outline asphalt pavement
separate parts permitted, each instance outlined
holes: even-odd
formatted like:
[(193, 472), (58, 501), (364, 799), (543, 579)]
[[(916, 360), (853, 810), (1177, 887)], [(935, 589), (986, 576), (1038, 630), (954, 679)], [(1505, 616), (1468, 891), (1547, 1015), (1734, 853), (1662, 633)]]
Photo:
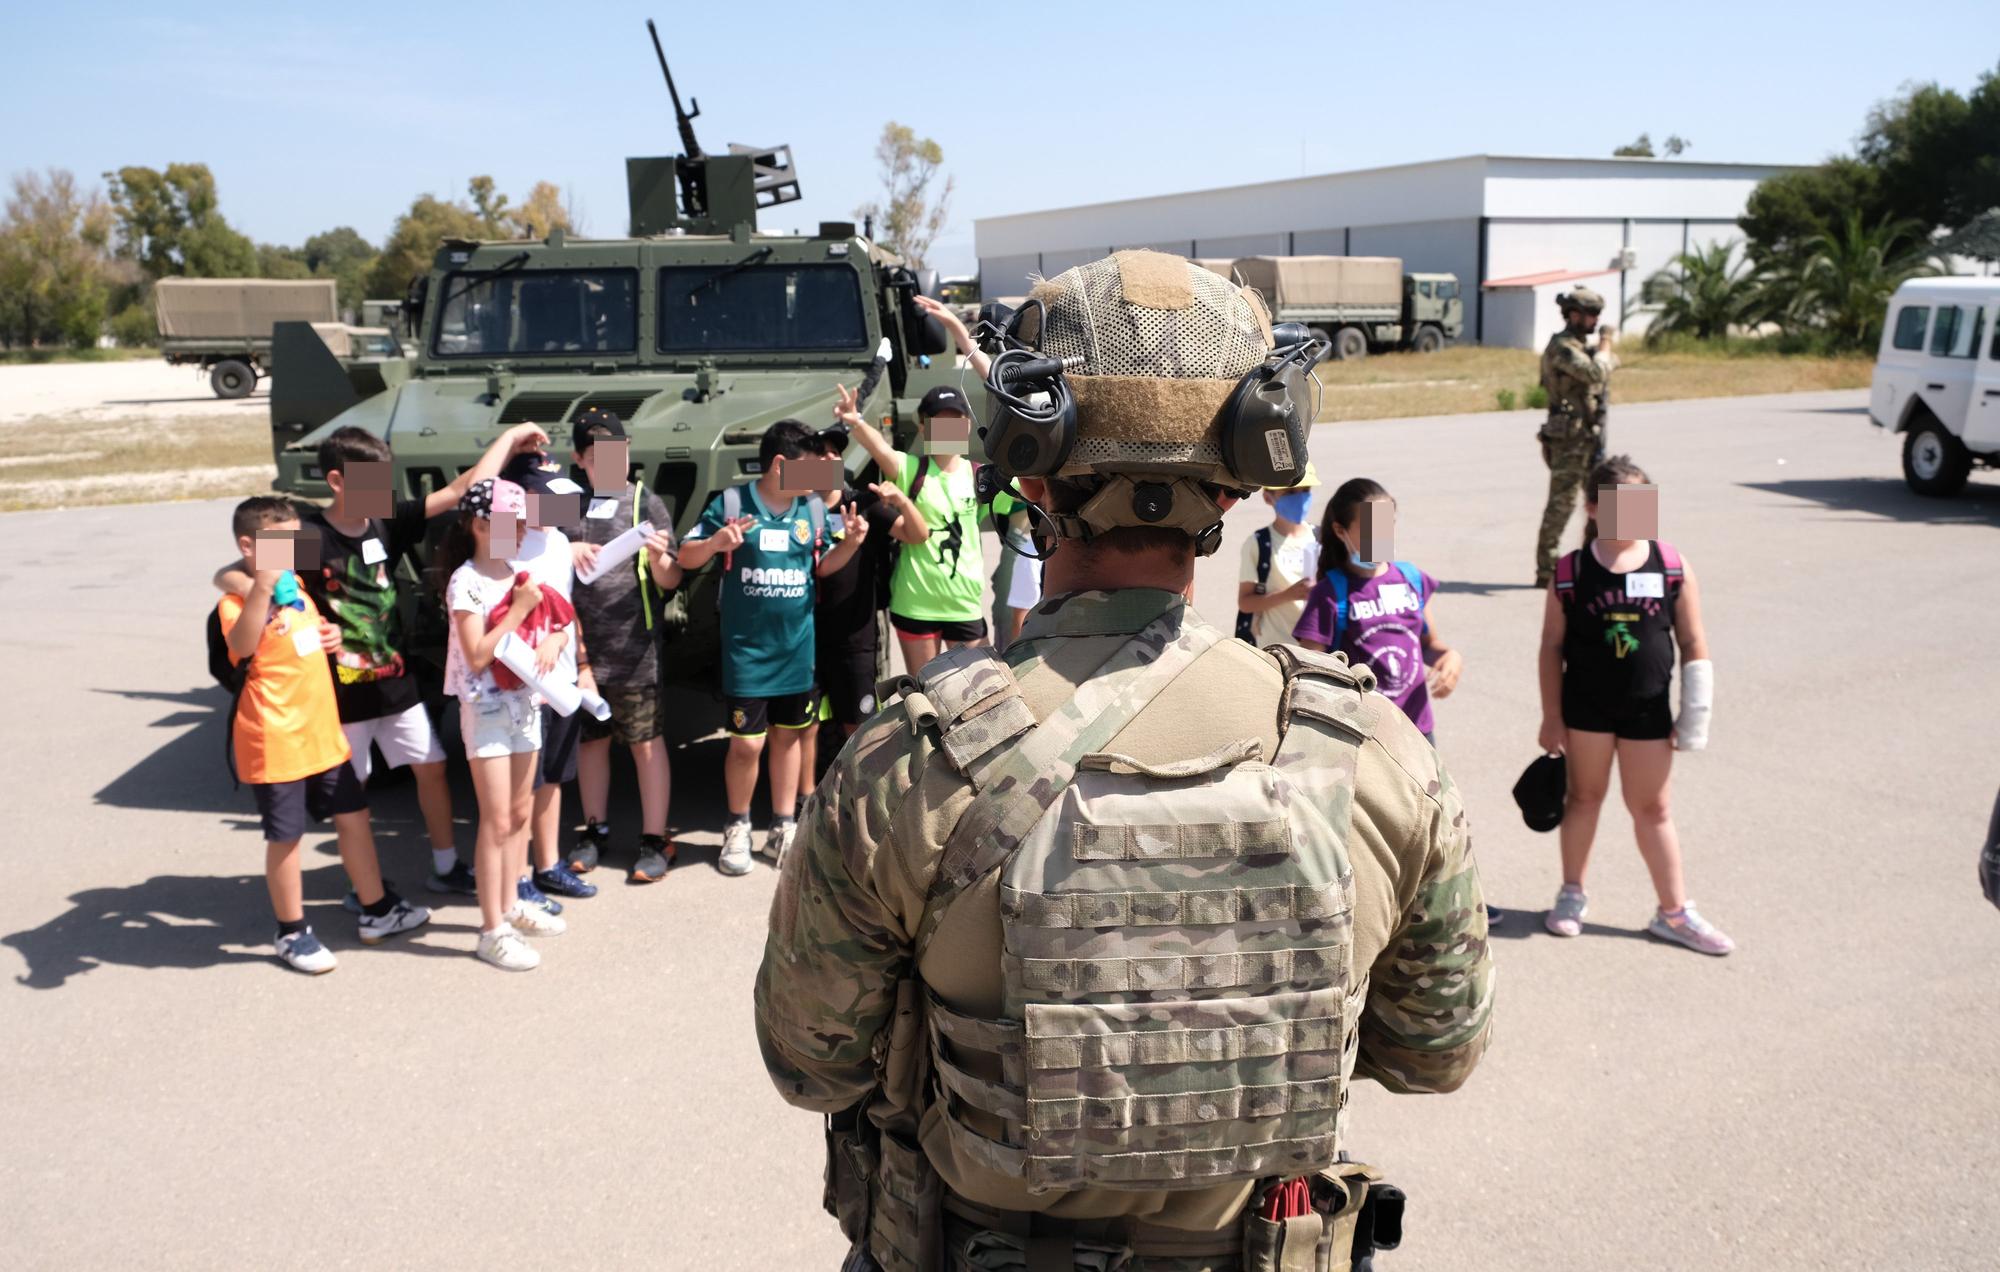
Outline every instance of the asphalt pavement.
[[(1467, 660), (1461, 688), (1438, 709), (1441, 750), (1466, 792), (1489, 898), (1507, 913), (1492, 942), (1500, 972), (1494, 1049), (1463, 1092), (1400, 1098), (1363, 1084), (1354, 1103), (1351, 1150), (1383, 1165), (1411, 1196), (1405, 1247), (1378, 1266), (1399, 1269), (1989, 1268), (1999, 1247), (2000, 915), (1979, 896), (1974, 861), (1997, 785), (2000, 478), (1984, 473), (1955, 501), (1922, 501), (1901, 484), (1895, 440), (1870, 427), (1859, 392), (1619, 407), (1613, 435), (1660, 483), (1662, 529), (1699, 573), (1717, 674), (1712, 744), (1677, 765), (1675, 805), (1692, 897), (1741, 944), (1733, 958), (1710, 960), (1643, 935), (1653, 900), (1622, 809), (1608, 806), (1600, 829), (1586, 936), (1562, 942), (1539, 927), (1559, 880), (1555, 840), (1524, 829), (1507, 791), (1536, 748), (1534, 653), (1542, 600), (1529, 584), (1544, 477), (1525, 412), (1323, 426), (1312, 444), (1321, 475), (1376, 477), (1399, 499), (1398, 551), (1443, 581), (1432, 617)], [(418, 937), (363, 949), (337, 901), (346, 886), (328, 833), (307, 838), (309, 916), (342, 961), (336, 975), (307, 980), (272, 961), (255, 808), (222, 767), (224, 695), (207, 680), (199, 631), (212, 567), (230, 553), (226, 501), (0, 515), (0, 582), (15, 602), (5, 634), (7, 872), (0, 908), (0, 1268), (483, 1267), (526, 1263), (672, 1269), (834, 1268), (842, 1246), (821, 1205), (821, 1126), (776, 1098), (758, 1061), (749, 1003), (774, 874), (718, 875), (720, 746), (700, 743), (674, 757), (680, 864), (660, 886), (632, 889), (611, 869), (533, 975), (507, 976), (473, 960), (476, 907), (454, 902)], [(387, 874), (421, 899), (426, 844), (409, 787), (378, 790), (375, 818)], [(1255, 505), (1233, 513), (1224, 550), (1198, 568), (1198, 605), (1213, 622), (1230, 622), (1238, 545), (1268, 514)], [(459, 843), (472, 843), (471, 791), (459, 783)], [(627, 786), (617, 816), (627, 843), (637, 828)]]

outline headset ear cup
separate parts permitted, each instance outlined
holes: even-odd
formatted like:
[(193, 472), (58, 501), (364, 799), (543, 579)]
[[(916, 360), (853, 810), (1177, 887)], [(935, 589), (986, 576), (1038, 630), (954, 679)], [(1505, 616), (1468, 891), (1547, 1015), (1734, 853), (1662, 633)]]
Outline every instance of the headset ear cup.
[(1268, 365), (1255, 368), (1245, 375), (1224, 405), (1220, 430), (1220, 448), (1234, 478), (1248, 485), (1285, 487), (1295, 483), (1304, 473), (1307, 457), (1307, 422), (1302, 411), (1304, 371), (1289, 361), (1274, 368)]

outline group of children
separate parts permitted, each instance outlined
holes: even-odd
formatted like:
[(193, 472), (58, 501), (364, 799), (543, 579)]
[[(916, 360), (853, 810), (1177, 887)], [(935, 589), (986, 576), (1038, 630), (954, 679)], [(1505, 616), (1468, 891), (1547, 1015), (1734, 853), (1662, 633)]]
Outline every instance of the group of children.
[[(1688, 902), (1670, 806), (1672, 752), (1705, 747), (1713, 677), (1693, 571), (1671, 544), (1657, 539), (1657, 492), (1641, 468), (1622, 455), (1600, 463), (1590, 475), (1584, 545), (1562, 558), (1546, 600), (1539, 664), (1542, 718), (1537, 742), (1546, 753), (1564, 755), (1568, 789), (1560, 829), (1564, 882), (1544, 922), (1549, 931), (1564, 938), (1580, 935), (1588, 900), (1582, 884), (1615, 757), (1623, 794), (1659, 902), (1648, 933), (1704, 953), (1726, 956), (1735, 944)], [(1310, 467), (1300, 486), (1264, 492), (1273, 520), (1244, 543), (1239, 573), (1237, 634), (1257, 644), (1292, 643), (1315, 650), (1338, 650), (1374, 671), (1377, 687), (1435, 745), (1434, 699), (1448, 698), (1459, 682), (1464, 661), (1439, 636), (1432, 607), (1437, 581), (1407, 561), (1394, 559), (1395, 501), (1385, 488), (1362, 476), (1337, 487), (1315, 531), (1308, 520), (1319, 480)], [(1679, 716), (1669, 696), (1677, 643), (1684, 671)]]
[[(571, 466), (545, 454), (550, 438), (533, 423), (513, 427), (451, 484), (419, 500), (392, 497), (388, 445), (358, 427), (330, 434), (317, 456), (334, 500), (324, 509), (264, 496), (240, 504), (233, 525), (240, 558), (216, 573), (218, 628), (244, 681), (230, 726), (238, 774), (253, 787), (263, 824), (279, 957), (302, 972), (331, 971), (335, 960), (304, 920), (297, 846), (309, 819), (332, 818), (353, 889), (345, 900), (370, 943), (424, 924), (430, 912), (401, 898), (379, 878), (365, 795), (372, 749), (412, 772), (432, 851), (429, 890), (477, 896), (481, 917), (477, 956), (504, 970), (531, 970), (541, 959), (530, 938), (561, 934), (563, 902), (596, 894), (584, 877), (607, 859), (612, 742), (631, 752), (642, 816), (628, 880), (655, 883), (671, 868), (669, 759), (662, 733), (659, 622), (685, 575), (719, 558), (720, 685), (726, 710), (726, 820), (718, 869), (735, 877), (753, 870), (752, 796), (765, 768), (772, 816), (762, 852), (777, 863), (796, 835), (796, 806), (816, 783), (821, 723), (852, 733), (873, 711), (883, 609), (908, 667), (989, 637), (980, 538), (983, 505), (966, 452), (972, 420), (959, 390), (940, 386), (922, 398), (915, 451), (897, 451), (842, 387), (831, 428), (779, 420), (762, 434), (757, 478), (715, 494), (680, 544), (665, 504), (634, 474), (623, 420), (601, 407), (584, 410), (571, 423)], [(1671, 751), (1704, 744), (1709, 666), (1693, 573), (1670, 545), (1620, 527), (1600, 537), (1594, 501), (1583, 548), (1565, 558), (1548, 596), (1542, 649), (1543, 749), (1568, 756), (1569, 792), (1562, 829), (1564, 885), (1545, 922), (1559, 936), (1581, 932), (1584, 868), (1614, 757), (1661, 904), (1649, 931), (1707, 953), (1727, 953), (1732, 944), (1686, 902), (1668, 800)], [(1437, 581), (1394, 553), (1395, 500), (1379, 483), (1358, 476), (1339, 485), (1313, 529), (1317, 477), (1265, 494), (1273, 520), (1244, 543), (1237, 634), (1260, 645), (1289, 642), (1369, 665), (1380, 691), (1434, 741), (1434, 705), (1457, 688), (1463, 659), (1440, 638), (1432, 607)], [(435, 561), (447, 622), (444, 692), (454, 698), (480, 816), (472, 864), (457, 855), (443, 751), (410, 665), (398, 605), (398, 567), (450, 515)], [(858, 439), (887, 480), (851, 489), (841, 456)], [(586, 826), (563, 853), (560, 792), (575, 780)], [(1622, 456), (1592, 474), (1592, 491), (1648, 481)], [(1012, 633), (1040, 592), (1033, 572), (1008, 594)], [(1677, 637), (1687, 667), (1679, 722), (1666, 699)], [(946, 322), (977, 371), (979, 356), (962, 324)], [(641, 545), (629, 556), (598, 558), (619, 541)]]

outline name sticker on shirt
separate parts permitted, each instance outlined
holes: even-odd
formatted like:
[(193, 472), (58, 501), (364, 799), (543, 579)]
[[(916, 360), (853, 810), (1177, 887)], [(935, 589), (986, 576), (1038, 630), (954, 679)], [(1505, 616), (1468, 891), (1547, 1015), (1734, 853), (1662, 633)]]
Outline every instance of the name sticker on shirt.
[(315, 626), (303, 625), (294, 629), (291, 634), (296, 653), (303, 658), (323, 652), (319, 631)]
[(791, 544), (791, 535), (788, 530), (766, 528), (759, 531), (758, 540), (758, 547), (761, 552), (776, 553), (789, 551)]
[(1626, 574), (1626, 595), (1631, 598), (1664, 598), (1664, 577), (1661, 573), (1646, 572)]
[(364, 563), (370, 565), (379, 564), (385, 561), (387, 556), (385, 545), (378, 538), (370, 537), (361, 543), (361, 556)]
[(1413, 607), (1410, 588), (1407, 583), (1391, 583), (1382, 585), (1377, 589), (1384, 613), (1393, 613)]
[(617, 507), (617, 500), (610, 498), (600, 498), (592, 501), (586, 512), (586, 517), (593, 519), (607, 519), (615, 514)]

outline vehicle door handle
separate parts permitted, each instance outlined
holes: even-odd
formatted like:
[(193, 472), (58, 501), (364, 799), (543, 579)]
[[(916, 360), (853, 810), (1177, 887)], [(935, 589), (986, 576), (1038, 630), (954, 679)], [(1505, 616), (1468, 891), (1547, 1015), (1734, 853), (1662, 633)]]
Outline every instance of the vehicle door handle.
[(1941, 383), (1927, 383), (1926, 388), (1931, 391), (1943, 391), (1945, 386)]
[(2000, 389), (1988, 389), (1984, 391), (1984, 396), (1989, 397), (2000, 397)]

